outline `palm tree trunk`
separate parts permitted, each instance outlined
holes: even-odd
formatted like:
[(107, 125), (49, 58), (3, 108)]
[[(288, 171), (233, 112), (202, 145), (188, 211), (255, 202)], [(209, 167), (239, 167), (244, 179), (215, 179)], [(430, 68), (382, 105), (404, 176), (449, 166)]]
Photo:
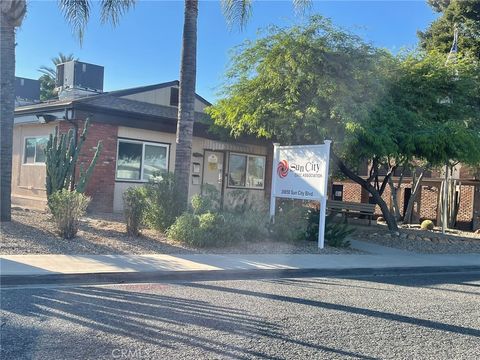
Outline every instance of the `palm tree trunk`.
[(1, 56), (0, 63), (0, 131), (1, 135), (0, 140), (0, 167), (1, 171), (0, 180), (0, 221), (11, 221), (11, 187), (12, 165), (12, 153), (15, 93), (14, 87), (15, 75), (15, 28), (4, 13), (0, 10), (0, 52)]
[(175, 172), (177, 191), (177, 195), (181, 204), (185, 208), (187, 207), (191, 160), (195, 97), (196, 75), (196, 58), (197, 34), (198, 0), (185, 0), (185, 6), (183, 36), (181, 61), (180, 78), (179, 103), (176, 142)]

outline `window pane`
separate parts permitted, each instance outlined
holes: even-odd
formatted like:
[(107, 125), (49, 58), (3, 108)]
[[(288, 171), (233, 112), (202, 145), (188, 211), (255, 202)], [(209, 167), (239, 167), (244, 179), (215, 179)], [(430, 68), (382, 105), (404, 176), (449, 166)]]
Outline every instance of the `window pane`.
[(46, 158), (45, 153), (46, 146), (48, 142), (48, 138), (47, 137), (43, 137), (41, 138), (37, 138), (36, 141), (36, 155), (35, 162), (40, 163), (44, 163)]
[(24, 155), (24, 163), (34, 163), (35, 161), (35, 155), (36, 139), (34, 138), (27, 138), (26, 141)]
[(247, 157), (243, 155), (230, 154), (229, 165), (229, 186), (240, 186), (244, 187), (245, 183), (246, 163)]
[(247, 183), (247, 187), (259, 188), (263, 188), (264, 184), (264, 180), (265, 158), (263, 157), (253, 156), (249, 156), (248, 160)]
[(167, 158), (166, 160), (167, 151), (166, 147), (161, 146), (149, 145), (145, 145), (144, 166), (144, 179), (147, 180), (156, 173), (162, 173), (167, 171)]
[(142, 145), (143, 144), (124, 142), (120, 142), (118, 150), (117, 171), (116, 177), (120, 179), (136, 180), (140, 180), (141, 172)]

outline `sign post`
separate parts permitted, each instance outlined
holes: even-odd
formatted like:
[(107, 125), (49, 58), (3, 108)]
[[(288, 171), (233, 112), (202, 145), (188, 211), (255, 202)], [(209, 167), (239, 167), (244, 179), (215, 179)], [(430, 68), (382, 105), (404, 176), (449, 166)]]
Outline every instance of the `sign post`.
[(324, 248), (325, 223), (328, 181), (330, 149), (331, 140), (325, 140), (323, 145), (280, 146), (279, 144), (274, 143), (274, 157), (272, 169), (272, 186), (270, 204), (270, 214), (272, 221), (274, 221), (275, 209), (275, 201), (276, 197), (308, 200), (320, 201), (320, 206), (319, 229), (318, 244), (319, 248)]

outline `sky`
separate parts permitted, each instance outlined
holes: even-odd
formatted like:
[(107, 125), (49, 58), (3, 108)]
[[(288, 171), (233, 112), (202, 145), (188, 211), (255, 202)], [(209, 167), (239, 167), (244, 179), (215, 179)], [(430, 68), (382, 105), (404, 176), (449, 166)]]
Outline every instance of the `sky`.
[[(121, 18), (119, 25), (114, 28), (109, 24), (100, 24), (97, 6), (93, 6), (91, 18), (81, 47), (59, 9), (57, 1), (29, 0), (27, 15), (21, 28), (17, 31), (16, 66), (16, 76), (37, 78), (41, 75), (37, 69), (43, 65), (51, 65), (51, 58), (61, 52), (65, 54), (72, 53), (82, 61), (105, 66), (105, 91), (148, 85), (179, 79), (179, 70), (183, 21), (183, 1), (153, 1), (137, 0), (136, 6)], [(314, 1), (310, 10), (303, 16), (295, 12), (290, 1), (264, 1), (254, 1), (252, 16), (243, 32), (238, 29), (228, 30), (219, 1), (200, 1), (199, 7), (197, 61), (197, 93), (211, 101), (215, 101), (229, 58), (229, 50), (247, 40), (254, 40), (258, 35), (258, 30), (269, 25), (288, 26), (304, 22), (309, 15), (320, 14), (331, 19), (337, 25), (358, 34), (367, 41), (396, 53), (403, 48), (413, 48), (417, 43), (416, 31), (425, 29), (438, 15), (432, 11), (425, 1), (418, 0), (402, 1)]]

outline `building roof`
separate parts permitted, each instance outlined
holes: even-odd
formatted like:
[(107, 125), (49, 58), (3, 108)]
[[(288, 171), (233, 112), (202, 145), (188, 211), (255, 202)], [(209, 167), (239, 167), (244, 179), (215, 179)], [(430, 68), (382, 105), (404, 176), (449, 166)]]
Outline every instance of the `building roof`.
[[(30, 105), (20, 106), (15, 109), (16, 115), (34, 113), (38, 113), (39, 110), (44, 111), (51, 111), (68, 107), (94, 107), (125, 112), (171, 119), (176, 119), (178, 114), (177, 107), (166, 106), (128, 99), (121, 97), (124, 96), (179, 85), (179, 80), (151, 85), (96, 94), (88, 95), (78, 98), (48, 101)], [(195, 114), (195, 120), (208, 120), (209, 118), (206, 114), (197, 112)], [(198, 99), (207, 105), (212, 104), (197, 94), (196, 95)]]
[[(84, 96), (79, 98), (49, 101), (25, 106), (20, 106), (15, 109), (15, 124), (38, 122), (35, 114), (50, 113), (56, 112), (59, 119), (63, 116), (58, 114), (66, 109), (73, 109), (76, 114), (93, 114), (95, 121), (104, 122), (125, 126), (141, 128), (174, 133), (176, 129), (178, 107), (154, 104), (146, 102), (124, 98), (123, 96), (179, 85), (178, 80), (159, 84)], [(212, 134), (209, 130), (211, 119), (207, 114), (200, 112), (195, 112), (194, 135), (207, 138), (219, 139), (224, 137), (217, 134)], [(237, 141), (256, 144), (265, 143), (265, 140), (261, 140), (251, 136), (243, 136)], [(197, 99), (210, 106), (210, 103), (197, 94)]]

